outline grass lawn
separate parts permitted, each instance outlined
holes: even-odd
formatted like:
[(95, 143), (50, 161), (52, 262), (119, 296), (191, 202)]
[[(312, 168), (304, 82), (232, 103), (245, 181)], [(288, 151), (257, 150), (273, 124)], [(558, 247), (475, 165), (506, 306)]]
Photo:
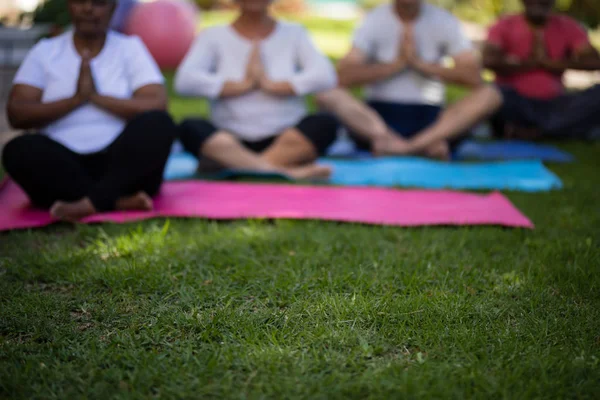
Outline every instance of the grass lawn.
[[(455, 398), (597, 398), (600, 388), (600, 194), (600, 145), (574, 143), (561, 145), (579, 159), (574, 165), (550, 165), (566, 184), (564, 190), (540, 194), (506, 193), (537, 226), (531, 231), (486, 227), (406, 229), (305, 221), (243, 221), (227, 223), (200, 220), (164, 219), (124, 225), (54, 226), (46, 229), (0, 234), (0, 398), (237, 398)], [(172, 97), (171, 107), (175, 116), (206, 112), (204, 103)]]
[(533, 398), (594, 398), (600, 391), (600, 202), (597, 147), (574, 144), (565, 147), (578, 157), (578, 164), (552, 167), (565, 181), (565, 190), (544, 194), (509, 194), (510, 199), (536, 223), (536, 230), (528, 231), (489, 227), (400, 229), (320, 222), (266, 221), (215, 222), (196, 220), (158, 220), (125, 225), (62, 227), (0, 235), (0, 398), (139, 398), (159, 395), (166, 398), (366, 398), (424, 397)]

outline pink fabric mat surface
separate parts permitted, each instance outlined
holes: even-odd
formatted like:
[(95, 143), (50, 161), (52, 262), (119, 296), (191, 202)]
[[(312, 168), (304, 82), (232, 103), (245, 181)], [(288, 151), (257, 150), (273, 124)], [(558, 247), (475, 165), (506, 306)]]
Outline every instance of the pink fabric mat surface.
[[(513, 206), (509, 200), (500, 193), (485, 195), (446, 191), (384, 189), (380, 188), (321, 187), (271, 184), (257, 184), (192, 181), (165, 182), (160, 193), (154, 200), (155, 210), (151, 212), (115, 212), (99, 214), (87, 218), (81, 221), (87, 223), (107, 221), (121, 223), (159, 217), (175, 217), (202, 218), (224, 220), (262, 218), (287, 219), (307, 219), (398, 226), (451, 225), (499, 225), (509, 227), (533, 228), (532, 222)], [(0, 188), (0, 231), (30, 228), (45, 226), (55, 222), (46, 211), (32, 208), (24, 192), (14, 182), (7, 180)]]

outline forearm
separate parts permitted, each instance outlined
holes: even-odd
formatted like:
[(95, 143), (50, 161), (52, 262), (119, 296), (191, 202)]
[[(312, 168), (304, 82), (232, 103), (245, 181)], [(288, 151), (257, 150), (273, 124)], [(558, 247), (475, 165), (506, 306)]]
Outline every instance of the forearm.
[(566, 70), (594, 71), (600, 70), (600, 59), (594, 59), (567, 60), (561, 61), (554, 61), (552, 60), (544, 62), (542, 65), (543, 68), (551, 72), (561, 73)]
[(381, 63), (379, 64), (351, 65), (341, 67), (338, 72), (340, 86), (346, 87), (357, 86), (381, 81), (387, 79), (400, 72), (404, 69), (404, 66), (397, 63), (393, 63), (385, 64)]
[(229, 81), (225, 82), (219, 95), (220, 98), (237, 97), (247, 93), (255, 89), (256, 85), (252, 80), (248, 79), (244, 79), (243, 81)]
[(91, 97), (91, 102), (98, 107), (125, 120), (129, 120), (142, 113), (155, 110), (166, 110), (167, 106), (166, 98), (158, 97), (136, 97), (128, 99), (122, 99), (96, 94)]
[(506, 76), (518, 74), (531, 71), (531, 70), (535, 69), (535, 65), (533, 63), (516, 59), (508, 58), (502, 58), (490, 60), (485, 58), (483, 63), (485, 68), (490, 70), (501, 76), (503, 75)]
[(70, 113), (83, 104), (84, 102), (79, 96), (74, 96), (69, 98), (53, 102), (47, 103), (23, 101), (10, 101), (7, 108), (8, 119), (12, 127), (16, 129), (37, 129), (42, 128), (54, 122)]
[(283, 97), (296, 96), (297, 94), (294, 88), (290, 82), (286, 81), (271, 81), (265, 78), (263, 78), (260, 83), (261, 88), (267, 93), (277, 96)]
[(439, 64), (420, 62), (415, 67), (418, 71), (427, 76), (431, 76), (439, 79), (446, 83), (456, 84), (471, 87), (478, 87), (482, 82), (481, 74), (478, 68), (452, 68)]

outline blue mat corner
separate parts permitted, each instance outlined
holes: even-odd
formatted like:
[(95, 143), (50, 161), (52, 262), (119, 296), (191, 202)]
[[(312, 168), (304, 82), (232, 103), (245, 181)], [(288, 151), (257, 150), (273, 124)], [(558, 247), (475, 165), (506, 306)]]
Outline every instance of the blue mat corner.
[(441, 162), (418, 158), (408, 157), (402, 158), (390, 158), (347, 160), (339, 160), (325, 159), (320, 162), (333, 168), (331, 183), (352, 186), (397, 186), (434, 189), (491, 190), (510, 190), (528, 192), (548, 191), (562, 188), (562, 181), (539, 161), (509, 161), (480, 163), (457, 163)]

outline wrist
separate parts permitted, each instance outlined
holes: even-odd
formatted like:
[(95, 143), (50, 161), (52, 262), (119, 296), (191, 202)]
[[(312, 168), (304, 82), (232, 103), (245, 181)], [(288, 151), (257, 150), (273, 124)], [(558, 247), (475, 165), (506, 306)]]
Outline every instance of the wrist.
[(273, 82), (269, 80), (266, 76), (262, 76), (259, 80), (259, 87), (264, 91), (268, 93), (274, 94)]
[(540, 67), (548, 71), (555, 73), (561, 73), (565, 71), (565, 70), (561, 64), (562, 63), (553, 60), (545, 59), (547, 60), (542, 60), (540, 63)]
[(86, 103), (88, 99), (84, 98), (86, 97), (79, 93), (77, 93), (71, 97), (71, 103), (73, 108), (77, 108), (81, 106)]
[(431, 68), (432, 64), (429, 64), (419, 59), (415, 59), (411, 64), (414, 69), (419, 72), (426, 75), (434, 75), (434, 73)]
[(253, 78), (250, 77), (246, 77), (241, 83), (241, 88), (243, 93), (249, 92), (257, 88), (257, 80)]
[(91, 94), (90, 93), (89, 100), (92, 103), (97, 103), (102, 97), (102, 96), (95, 92)]
[(407, 61), (404, 59), (398, 59), (393, 63), (391, 64), (392, 70), (391, 68), (392, 74), (401, 73), (407, 66)]

